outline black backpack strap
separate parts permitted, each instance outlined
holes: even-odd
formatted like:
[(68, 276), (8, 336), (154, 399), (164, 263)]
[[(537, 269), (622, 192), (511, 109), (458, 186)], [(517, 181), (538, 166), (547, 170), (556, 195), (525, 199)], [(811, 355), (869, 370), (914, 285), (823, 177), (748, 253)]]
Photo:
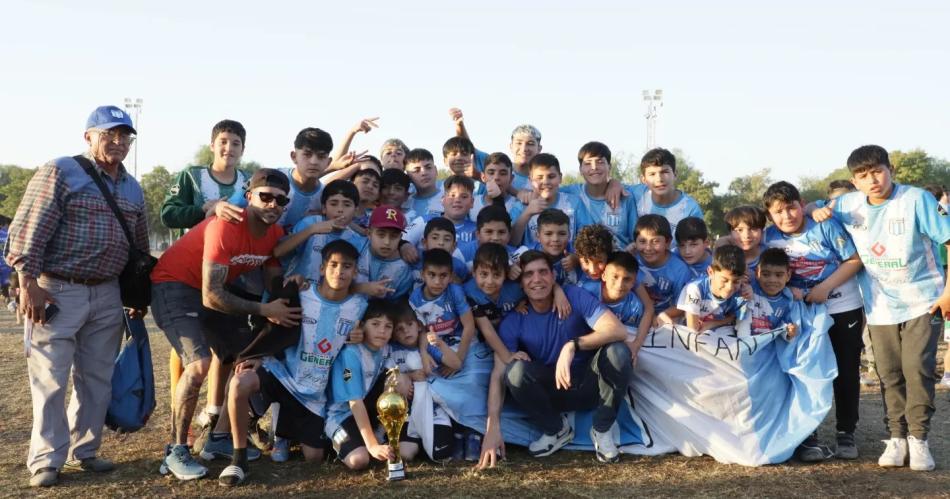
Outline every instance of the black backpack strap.
[(90, 176), (97, 186), (118, 220), (124, 232), (129, 244), (130, 251), (137, 249), (131, 232), (124, 217), (113, 196), (96, 170), (95, 167), (89, 159), (82, 155), (72, 156), (80, 165), (86, 173)]

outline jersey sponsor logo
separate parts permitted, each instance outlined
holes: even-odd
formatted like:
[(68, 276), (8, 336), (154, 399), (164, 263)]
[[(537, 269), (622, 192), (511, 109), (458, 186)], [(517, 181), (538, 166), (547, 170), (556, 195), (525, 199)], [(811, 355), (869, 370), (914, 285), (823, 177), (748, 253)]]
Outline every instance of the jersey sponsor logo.
[(313, 325), (317, 324), (317, 320), (314, 318), (304, 315), (300, 321), (304, 324)]
[(332, 343), (331, 343), (325, 338), (324, 338), (317, 344), (317, 348), (319, 349), (321, 353), (326, 353), (330, 351), (333, 347)]
[(870, 247), (871, 251), (875, 256), (880, 257), (885, 253), (887, 249), (884, 245), (879, 242), (874, 242), (876, 243)]
[(342, 376), (344, 382), (349, 382), (352, 378), (352, 373), (351, 369), (347, 368), (344, 368)]
[[(316, 364), (318, 366), (329, 367), (332, 363), (333, 360), (331, 356), (324, 354), (312, 353), (301, 350), (299, 353), (300, 362)], [(331, 344), (330, 348), (332, 348)]]
[(268, 255), (262, 255), (245, 254), (234, 256), (229, 260), (230, 265), (260, 266), (272, 256)]

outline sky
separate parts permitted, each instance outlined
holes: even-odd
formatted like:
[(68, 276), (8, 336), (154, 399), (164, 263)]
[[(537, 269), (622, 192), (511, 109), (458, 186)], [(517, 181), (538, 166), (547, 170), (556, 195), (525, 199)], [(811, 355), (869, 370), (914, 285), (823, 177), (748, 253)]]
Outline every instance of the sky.
[(474, 144), (484, 151), (507, 151), (512, 128), (531, 122), (541, 130), (543, 151), (558, 155), (565, 173), (577, 171), (576, 152), (586, 141), (599, 140), (615, 151), (639, 158), (647, 145), (642, 89), (663, 89), (664, 99), (657, 126), (657, 145), (681, 150), (708, 178), (725, 187), (734, 178), (771, 167), (773, 179), (823, 175), (843, 165), (852, 148), (874, 142), (892, 150), (922, 148), (937, 157), (950, 158), (950, 37), (950, 1), (735, 2), (729, 1), (518, 2), (486, 0), (461, 6), (456, 2), (320, 2), (304, 1), (158, 2), (6, 0), (0, 40), (0, 113), (0, 163), (33, 166), (82, 151), (85, 119), (97, 105), (122, 103), (125, 97), (144, 99), (138, 125), (138, 174), (161, 164), (176, 172), (188, 164), (216, 122), (227, 117), (242, 122), (248, 131), (245, 158), (269, 167), (287, 166), (295, 134), (307, 125), (326, 129), (337, 140), (362, 118), (379, 116), (379, 128), (356, 138), (352, 149), (377, 154), (384, 139), (398, 136), (411, 147), (426, 147), (439, 158), (442, 143), (454, 133), (447, 109), (461, 107)]

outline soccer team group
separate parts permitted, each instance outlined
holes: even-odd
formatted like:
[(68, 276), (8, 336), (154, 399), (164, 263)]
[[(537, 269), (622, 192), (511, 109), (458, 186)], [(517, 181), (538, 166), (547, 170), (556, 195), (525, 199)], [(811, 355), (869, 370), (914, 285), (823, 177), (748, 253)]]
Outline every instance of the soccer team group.
[[(162, 206), (162, 221), (171, 229), (189, 229), (163, 253), (153, 273), (153, 316), (173, 347), (172, 436), (160, 469), (183, 480), (204, 477), (209, 470), (194, 458), (189, 435), (202, 384), (208, 380), (208, 405), (197, 418), (208, 431), (199, 456), (231, 459), (218, 481), (227, 487), (242, 483), (261, 451), (248, 443), (248, 420), (271, 409), (275, 435), (270, 459), (285, 462), (298, 445), (305, 459), (320, 461), (331, 451), (351, 470), (396, 457), (378, 429), (375, 404), (388, 368), (400, 369), (400, 391), (411, 398), (413, 381), (462, 375), (478, 344), (492, 350), (497, 372), (486, 405), (499, 404), (499, 395), (527, 406), (540, 399), (515, 385), (531, 379), (552, 396), (542, 401), (550, 412), (576, 408), (580, 402), (554, 392), (578, 390), (580, 350), (597, 351), (599, 371), (617, 366), (616, 352), (624, 352), (628, 374), (651, 327), (678, 322), (700, 332), (743, 323), (752, 336), (785, 327), (790, 342), (801, 327), (788, 318), (793, 299), (824, 305), (834, 321), (828, 332), (840, 371), (834, 385), (837, 436), (833, 455), (855, 460), (862, 348), (871, 347), (883, 389), (890, 436), (878, 464), (928, 470), (935, 466), (926, 439), (934, 410), (938, 334), (930, 322), (935, 313), (950, 319), (950, 287), (945, 276), (950, 233), (946, 193), (895, 183), (887, 151), (880, 146), (859, 146), (846, 160), (852, 179), (831, 185), (828, 199), (807, 203), (793, 184), (783, 181), (769, 185), (759, 206), (740, 206), (725, 214), (731, 233), (712, 241), (698, 202), (677, 188), (677, 160), (667, 149), (651, 149), (641, 158), (639, 185), (625, 185), (611, 176), (611, 150), (600, 141), (582, 145), (576, 155), (583, 184), (563, 185), (560, 159), (542, 151), (540, 131), (528, 124), (511, 133), (510, 153), (483, 153), (470, 141), (461, 111), (452, 109), (455, 133), (442, 147), (442, 162), (450, 174), (440, 181), (435, 157), (425, 148), (410, 149), (399, 139), (386, 140), (378, 158), (348, 151), (355, 136), (376, 128), (375, 119), (362, 120), (337, 146), (323, 129), (305, 128), (295, 137), (291, 169), (262, 169), (249, 176), (238, 168), (247, 137), (243, 125), (227, 119), (215, 125), (212, 134), (213, 165), (188, 167), (179, 174)], [(465, 428), (436, 403), (430, 430), (436, 445), (424, 449), (419, 432), (403, 430), (398, 452), (409, 461), (424, 450), (432, 460), (464, 459), (491, 467), (505, 451), (497, 428)], [(566, 419), (541, 415), (543, 435), (527, 449), (533, 456), (546, 456), (567, 444), (574, 435)], [(610, 430), (596, 417), (591, 436), (598, 460), (615, 463), (620, 456)], [(286, 346), (275, 333), (253, 346), (267, 355), (243, 355), (260, 330), (289, 331), (300, 325), (299, 341)], [(812, 434), (795, 452), (807, 463), (829, 458), (828, 449)], [(620, 348), (607, 351), (603, 333), (605, 315), (620, 321), (626, 336), (610, 337)], [(537, 364), (533, 377), (515, 378), (513, 365)], [(248, 316), (266, 317), (266, 325), (248, 326)], [(595, 391), (585, 409), (604, 406)], [(871, 346), (861, 341), (867, 323)], [(610, 383), (622, 393), (627, 381)]]

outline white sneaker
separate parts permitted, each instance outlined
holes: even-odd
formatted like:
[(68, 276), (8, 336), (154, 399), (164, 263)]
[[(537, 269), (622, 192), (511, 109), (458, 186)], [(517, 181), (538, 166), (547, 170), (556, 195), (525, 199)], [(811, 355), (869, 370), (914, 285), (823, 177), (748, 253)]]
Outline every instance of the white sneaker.
[(907, 458), (908, 450), (908, 440), (901, 438), (893, 438), (884, 441), (887, 447), (880, 457), (878, 461), (879, 466), (884, 467), (900, 467), (904, 466)]
[(562, 428), (557, 434), (553, 435), (544, 434), (537, 440), (529, 444), (529, 451), (532, 456), (537, 457), (544, 457), (552, 454), (564, 446), (572, 440), (574, 436), (574, 431), (566, 417), (562, 415)]
[(619, 461), (619, 452), (613, 438), (613, 433), (609, 430), (603, 433), (596, 431), (591, 427), (590, 436), (595, 448), (596, 459), (603, 463), (615, 463)]
[(917, 471), (930, 471), (934, 469), (935, 463), (929, 448), (927, 440), (921, 440), (909, 435), (907, 440), (909, 449), (910, 469)]

